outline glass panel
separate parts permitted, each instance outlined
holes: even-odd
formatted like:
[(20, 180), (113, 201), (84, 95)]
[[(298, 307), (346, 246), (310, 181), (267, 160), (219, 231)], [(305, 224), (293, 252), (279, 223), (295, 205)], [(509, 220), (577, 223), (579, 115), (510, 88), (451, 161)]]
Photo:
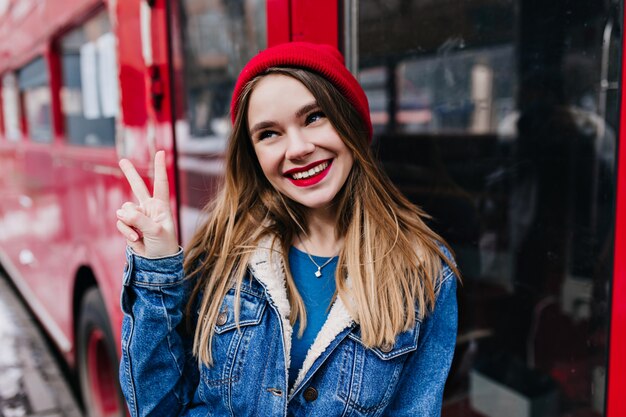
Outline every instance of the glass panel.
[(19, 83), (21, 88), (24, 89), (33, 88), (48, 84), (48, 75), (44, 59), (40, 57), (35, 59), (21, 69), (18, 74)]
[(229, 113), (230, 100), (236, 79), (243, 65), (260, 50), (266, 48), (265, 1), (261, 0), (185, 0), (176, 3), (178, 7), (173, 27), (178, 28), (179, 38), (173, 40), (174, 48), (178, 48), (183, 60), (183, 67), (179, 74), (178, 83), (183, 85), (184, 97), (177, 97), (176, 102), (185, 109), (176, 109), (183, 119), (177, 121), (176, 132), (178, 159), (180, 174), (181, 220), (181, 233), (184, 241), (189, 238), (196, 225), (199, 211), (215, 191), (222, 174), (221, 156), (231, 124)]
[(16, 77), (14, 73), (7, 73), (2, 80), (2, 97), (4, 126), (5, 130), (5, 135), (8, 140), (16, 141), (21, 139), (22, 135), (20, 124), (21, 113), (20, 110), (19, 91)]
[(38, 58), (33, 61), (21, 69), (18, 73), (18, 79), (21, 92), (23, 96), (27, 127), (29, 136), (33, 141), (40, 142), (52, 142), (51, 97), (49, 86), (48, 73), (43, 58)]
[(513, 414), (517, 416), (600, 416), (604, 414), (608, 329), (608, 306), (611, 283), (615, 184), (616, 132), (618, 125), (618, 68), (621, 32), (621, 12), (608, 3), (579, 0), (546, 3), (532, 0), (392, 1), (362, 0), (359, 4), (359, 34), (358, 45), (360, 77), (370, 100), (377, 152), (388, 174), (407, 196), (434, 217), (430, 225), (447, 239), (455, 251), (464, 282), (459, 289), (460, 324), (455, 358), (446, 389), (443, 416), (499, 417)]
[(514, 85), (509, 75), (516, 73), (514, 49), (509, 45), (498, 47), (459, 51), (443, 59), (437, 56), (416, 58), (408, 57), (398, 62), (396, 71), (398, 106), (395, 116), (395, 124), (398, 130), (408, 132), (441, 132), (470, 131), (476, 133), (484, 133), (495, 132), (502, 119), (512, 110), (513, 104)]
[(76, 145), (91, 146), (113, 146), (115, 142), (115, 120), (119, 110), (119, 88), (115, 37), (111, 31), (107, 13), (103, 11), (79, 27), (71, 31), (60, 40), (62, 81), (61, 92), (61, 106), (64, 117), (64, 129), (69, 142)]

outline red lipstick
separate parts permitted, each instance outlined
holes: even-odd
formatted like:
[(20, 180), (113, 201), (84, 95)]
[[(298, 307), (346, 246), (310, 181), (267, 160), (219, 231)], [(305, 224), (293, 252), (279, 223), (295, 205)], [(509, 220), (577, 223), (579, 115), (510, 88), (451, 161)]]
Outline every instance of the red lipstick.
[[(306, 166), (302, 167), (295, 168), (285, 172), (285, 177), (291, 181), (295, 185), (299, 187), (306, 187), (314, 185), (320, 182), (328, 173), (332, 164), (332, 159), (325, 161), (317, 161)], [(294, 174), (307, 171), (325, 162), (329, 163), (322, 171), (318, 172), (307, 178), (295, 179), (291, 176)]]

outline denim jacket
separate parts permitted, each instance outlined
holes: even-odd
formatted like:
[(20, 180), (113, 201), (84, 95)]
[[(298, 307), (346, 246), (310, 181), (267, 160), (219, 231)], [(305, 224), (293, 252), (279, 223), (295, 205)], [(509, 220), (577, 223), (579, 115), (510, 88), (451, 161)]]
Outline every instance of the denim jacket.
[(132, 416), (324, 416), (440, 416), (443, 389), (450, 367), (455, 345), (457, 326), (456, 277), (448, 266), (444, 266), (442, 281), (436, 290), (437, 298), (435, 309), (424, 318), (418, 318), (414, 327), (400, 334), (393, 345), (370, 349), (362, 344), (359, 326), (351, 316), (341, 298), (337, 297), (320, 332), (309, 350), (293, 387), (288, 388), (289, 355), (292, 329), (288, 319), (289, 310), (282, 262), (270, 246), (270, 240), (263, 240), (252, 256), (248, 267), (253, 279), (244, 280), (241, 292), (240, 326), (237, 330), (234, 315), (235, 290), (231, 289), (222, 302), (213, 340), (213, 366), (201, 365), (191, 353), (192, 340), (183, 330), (185, 323), (183, 316), (193, 283), (193, 279), (183, 279), (182, 252), (170, 257), (155, 259), (142, 258), (128, 250), (121, 301), (124, 317), (122, 329), (121, 385)]

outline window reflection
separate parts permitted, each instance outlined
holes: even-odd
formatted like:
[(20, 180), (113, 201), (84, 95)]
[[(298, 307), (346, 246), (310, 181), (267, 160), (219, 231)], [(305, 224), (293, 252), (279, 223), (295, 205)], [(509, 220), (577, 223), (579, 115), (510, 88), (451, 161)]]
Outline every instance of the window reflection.
[(21, 139), (22, 135), (20, 123), (21, 116), (20, 111), (19, 91), (15, 74), (10, 72), (3, 76), (2, 81), (2, 95), (3, 115), (5, 135), (8, 140), (16, 141)]
[(107, 13), (103, 11), (66, 35), (60, 40), (62, 80), (61, 93), (61, 106), (64, 117), (64, 125), (66, 136), (71, 144), (86, 146), (113, 146), (115, 142), (115, 119), (119, 112), (119, 88), (115, 37), (111, 31)]
[(366, 0), (359, 2), (359, 34), (360, 78), (370, 99), (377, 151), (388, 174), (406, 195), (433, 216), (432, 226), (453, 245), (465, 283), (459, 290), (460, 324), (455, 360), (447, 387), (443, 416), (501, 416), (527, 408), (526, 416), (603, 416), (607, 354), (608, 297), (611, 283), (613, 210), (616, 148), (618, 59), (621, 28), (613, 7), (601, 2), (576, 1), (541, 4), (529, 0), (445, 2), (417, 1), (382, 2)]
[(398, 103), (395, 121), (398, 130), (406, 132), (439, 132), (470, 131), (474, 133), (486, 133), (495, 132), (500, 121), (513, 109), (515, 62), (514, 50), (510, 45), (466, 51), (460, 38), (449, 42), (441, 54), (432, 57), (422, 58), (409, 57), (398, 61), (396, 68)]
[(173, 44), (179, 65), (175, 82), (179, 85), (180, 96), (176, 98), (177, 109), (176, 136), (179, 174), (181, 233), (183, 242), (189, 239), (196, 227), (201, 209), (215, 192), (220, 183), (223, 170), (221, 158), (231, 126), (229, 111), (230, 100), (236, 79), (241, 69), (250, 58), (266, 47), (265, 0), (185, 0), (179, 3), (172, 24), (177, 30), (178, 35)]
[(33, 141), (40, 142), (52, 142), (51, 99), (48, 74), (44, 59), (40, 57), (34, 60), (19, 70), (18, 75), (19, 86), (23, 99), (28, 134)]
[(186, 94), (187, 121), (189, 125), (189, 136), (197, 138), (223, 138), (230, 127), (228, 116), (231, 95), (237, 75), (248, 59), (264, 48), (265, 42), (264, 2), (257, 0), (219, 1), (197, 0), (187, 0), (182, 2), (180, 9), (181, 33), (185, 57), (184, 78)]

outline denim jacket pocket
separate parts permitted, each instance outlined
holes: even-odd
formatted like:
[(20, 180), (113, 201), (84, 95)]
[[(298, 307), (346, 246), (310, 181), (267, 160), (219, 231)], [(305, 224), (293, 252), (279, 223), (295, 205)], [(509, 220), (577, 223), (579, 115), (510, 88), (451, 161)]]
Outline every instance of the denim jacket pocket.
[[(240, 327), (258, 324), (261, 320), (266, 304), (265, 300), (246, 292), (242, 291), (240, 297), (240, 306), (239, 319), (238, 323)], [(235, 294), (235, 290), (231, 289), (227, 294), (220, 308), (220, 312), (218, 316), (218, 321), (215, 327), (215, 334), (221, 334), (227, 332), (237, 327), (237, 322), (235, 316), (235, 305), (236, 301)]]
[(261, 322), (267, 305), (266, 299), (250, 293), (242, 291), (240, 297), (239, 328), (235, 319), (235, 290), (231, 289), (226, 295), (222, 303), (218, 316), (212, 343), (213, 362), (211, 366), (201, 365), (202, 388), (201, 393), (208, 395), (211, 388), (238, 382), (241, 378), (242, 369), (255, 330), (255, 326)]
[(414, 327), (398, 335), (393, 345), (370, 348), (363, 345), (359, 327), (355, 328), (349, 335), (342, 350), (343, 362), (340, 371), (337, 394), (349, 407), (354, 409), (355, 415), (364, 416), (374, 416), (379, 414), (389, 403), (398, 384), (403, 367), (409, 353), (417, 351), (421, 322), (417, 320)]

